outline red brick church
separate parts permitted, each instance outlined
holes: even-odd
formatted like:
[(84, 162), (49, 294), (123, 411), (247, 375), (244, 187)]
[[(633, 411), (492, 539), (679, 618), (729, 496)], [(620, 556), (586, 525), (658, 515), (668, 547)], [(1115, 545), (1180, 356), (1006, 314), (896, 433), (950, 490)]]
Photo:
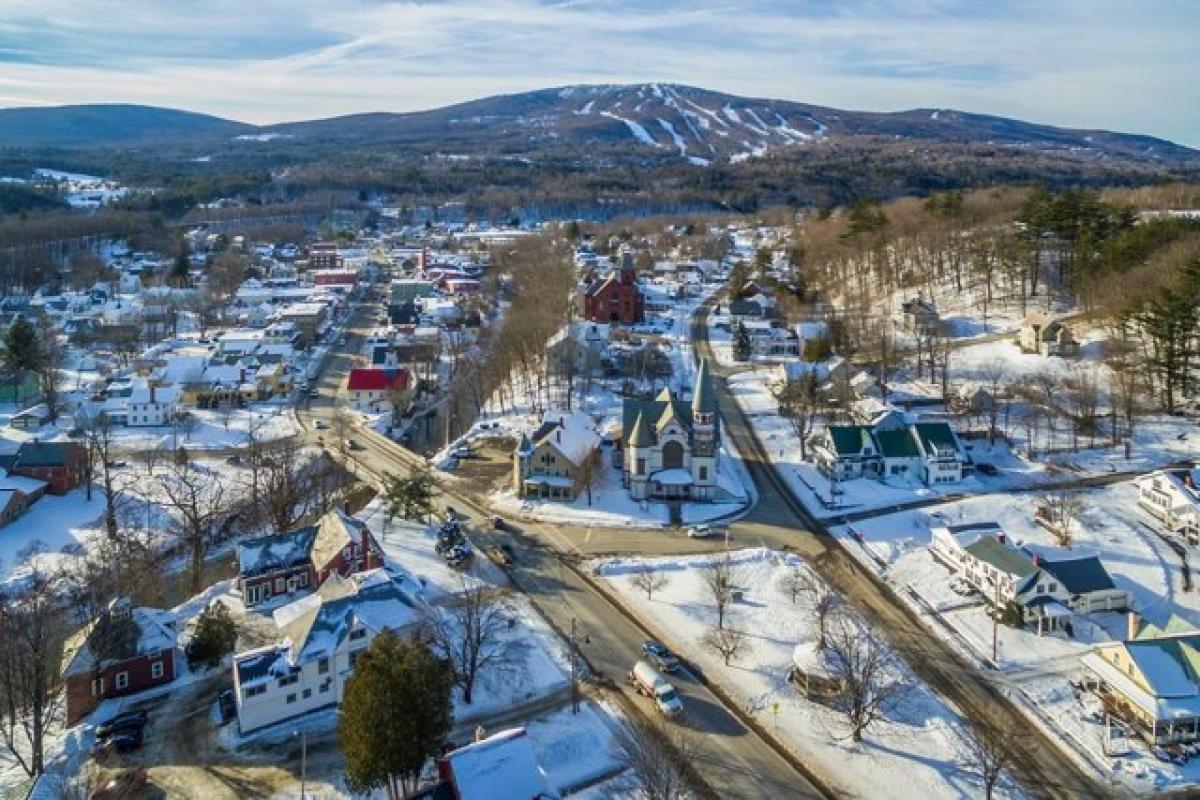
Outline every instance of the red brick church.
[(620, 268), (602, 280), (595, 280), (580, 287), (579, 298), (579, 311), (582, 317), (588, 321), (607, 323), (615, 322), (630, 325), (644, 321), (644, 297), (637, 283), (637, 276), (631, 254), (625, 252)]

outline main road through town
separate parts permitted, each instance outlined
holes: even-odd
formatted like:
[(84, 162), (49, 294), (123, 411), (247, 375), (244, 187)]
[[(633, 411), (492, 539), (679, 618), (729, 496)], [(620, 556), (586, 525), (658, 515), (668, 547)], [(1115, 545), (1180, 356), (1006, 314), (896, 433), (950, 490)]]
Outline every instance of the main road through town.
[[(709, 358), (726, 435), (739, 451), (757, 488), (758, 504), (731, 528), (730, 538), (738, 547), (759, 546), (785, 548), (801, 555), (847, 598), (865, 620), (883, 632), (915, 672), (976, 725), (988, 731), (1011, 731), (1005, 738), (1013, 772), (1030, 795), (1059, 798), (1102, 797), (1109, 794), (1036, 725), (1030, 722), (980, 670), (940, 637), (891, 588), (859, 564), (818, 520), (813, 519), (787, 488), (725, 383), (729, 371), (718, 367), (707, 336), (708, 306), (701, 306), (691, 326), (696, 355)], [(612, 530), (543, 523), (521, 523), (519, 533), (500, 534), (516, 552), (510, 573), (515, 583), (561, 631), (569, 628), (573, 618), (585, 637), (579, 651), (598, 674), (624, 687), (623, 675), (636, 659), (647, 633), (572, 566), (586, 557), (613, 554), (679, 554), (721, 548), (725, 543), (699, 541), (659, 530)], [(803, 763), (764, 740), (690, 673), (676, 681), (684, 698), (698, 772), (715, 796), (725, 798), (793, 798), (829, 796), (827, 785), (839, 783), (820, 764)], [(311, 419), (330, 415), (350, 367), (356, 362), (369, 315), (364, 307), (356, 316), (340, 349), (330, 355), (320, 383), (320, 395), (299, 416), (311, 428)], [(360, 449), (352, 452), (352, 463), (374, 475), (400, 474), (423, 464), (423, 460), (382, 436), (363, 430), (356, 434)], [(478, 497), (469, 488), (453, 490), (447, 500), (483, 523)]]
[[(576, 567), (585, 551), (573, 544), (589, 537), (587, 529), (545, 524), (516, 525), (517, 531), (480, 533), (476, 538), (477, 545), (503, 539), (516, 556), (507, 570), (516, 587), (526, 594), (559, 631), (569, 631), (574, 619), (579, 652), (597, 679), (631, 695), (630, 700), (654, 715), (647, 699), (632, 696), (623, 677), (638, 658), (648, 633), (588, 581)], [(683, 669), (671, 677), (684, 700), (685, 714), (677, 724), (682, 728), (707, 798), (818, 798), (832, 796), (819, 787), (819, 780), (804, 774), (804, 766), (780, 753), (731, 712), (695, 675)], [(348, 371), (357, 361), (372, 316), (365, 307), (356, 313), (337, 351), (330, 353), (318, 384), (319, 394), (298, 411), (311, 439), (323, 434), (329, 447), (332, 428), (314, 431), (315, 419), (331, 419)], [(358, 448), (345, 453), (350, 467), (375, 477), (406, 473), (425, 461), (381, 435), (360, 428), (352, 434)], [(487, 515), (470, 491), (448, 490), (439, 498), (470, 518), (476, 530), (487, 530)], [(643, 544), (651, 537), (642, 533), (635, 541)]]

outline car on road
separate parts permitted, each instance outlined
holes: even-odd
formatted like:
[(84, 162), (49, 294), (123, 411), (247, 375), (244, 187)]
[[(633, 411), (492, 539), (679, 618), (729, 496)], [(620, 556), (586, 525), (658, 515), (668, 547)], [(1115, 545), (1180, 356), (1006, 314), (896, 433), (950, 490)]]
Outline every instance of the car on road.
[(352, 439), (346, 439), (346, 445), (349, 450), (356, 451), (364, 450), (366, 448), (356, 440)]
[(491, 518), (491, 522), (493, 529), (500, 531), (505, 531), (509, 528), (508, 524), (502, 516), (498, 515), (493, 515)]
[(664, 645), (654, 640), (646, 640), (641, 647), (645, 657), (662, 671), (668, 673), (676, 671), (680, 665), (678, 658)]
[(476, 456), (474, 450), (468, 447), (463, 446), (454, 449), (451, 454), (455, 458), (462, 460), (463, 459), (472, 459)]
[(687, 531), (688, 538), (703, 539), (714, 537), (727, 536), (727, 529), (722, 526), (713, 526), (705, 524), (701, 524), (690, 527)]
[(314, 420), (314, 428), (318, 430), (325, 430), (330, 428), (330, 423), (325, 420), (321, 419)]
[(628, 673), (627, 680), (639, 694), (652, 698), (660, 712), (667, 716), (675, 716), (682, 712), (683, 708), (682, 702), (674, 688), (657, 670), (646, 661), (638, 661), (632, 670)]
[(113, 735), (106, 743), (120, 753), (130, 752), (141, 748), (144, 740), (144, 735), (142, 727), (129, 730), (121, 731)]
[(142, 710), (119, 713), (97, 726), (95, 735), (99, 739), (105, 739), (119, 732), (136, 729), (140, 729), (148, 723), (148, 713)]

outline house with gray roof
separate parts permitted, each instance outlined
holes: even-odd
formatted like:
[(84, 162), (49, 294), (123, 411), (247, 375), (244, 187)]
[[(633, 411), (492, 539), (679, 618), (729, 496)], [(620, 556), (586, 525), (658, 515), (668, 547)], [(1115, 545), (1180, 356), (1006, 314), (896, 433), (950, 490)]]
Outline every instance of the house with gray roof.
[(316, 710), (338, 705), (359, 654), (385, 629), (407, 636), (417, 628), (422, 618), (419, 596), (407, 575), (380, 568), (344, 577), (334, 574), (316, 592), (276, 609), (273, 617), (281, 642), (235, 655), (233, 675), (239, 730), (244, 733), (283, 722)]
[(1002, 608), (1014, 604), (1020, 608), (1024, 622), (1036, 625), (1039, 634), (1057, 629), (1077, 614), (1128, 610), (1131, 599), (1130, 591), (1116, 586), (1098, 556), (1055, 548), (1034, 548), (1017, 545), (996, 522), (982, 522), (932, 528), (930, 550), (937, 559), (948, 566), (989, 602)]

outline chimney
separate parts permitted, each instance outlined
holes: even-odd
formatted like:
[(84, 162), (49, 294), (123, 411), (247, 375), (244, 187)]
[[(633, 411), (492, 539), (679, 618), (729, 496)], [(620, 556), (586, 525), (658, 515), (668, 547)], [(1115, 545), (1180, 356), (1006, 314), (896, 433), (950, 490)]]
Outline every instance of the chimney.
[(1129, 610), (1127, 613), (1127, 622), (1126, 641), (1132, 640), (1136, 638), (1137, 633), (1140, 621), (1139, 615), (1134, 610)]

